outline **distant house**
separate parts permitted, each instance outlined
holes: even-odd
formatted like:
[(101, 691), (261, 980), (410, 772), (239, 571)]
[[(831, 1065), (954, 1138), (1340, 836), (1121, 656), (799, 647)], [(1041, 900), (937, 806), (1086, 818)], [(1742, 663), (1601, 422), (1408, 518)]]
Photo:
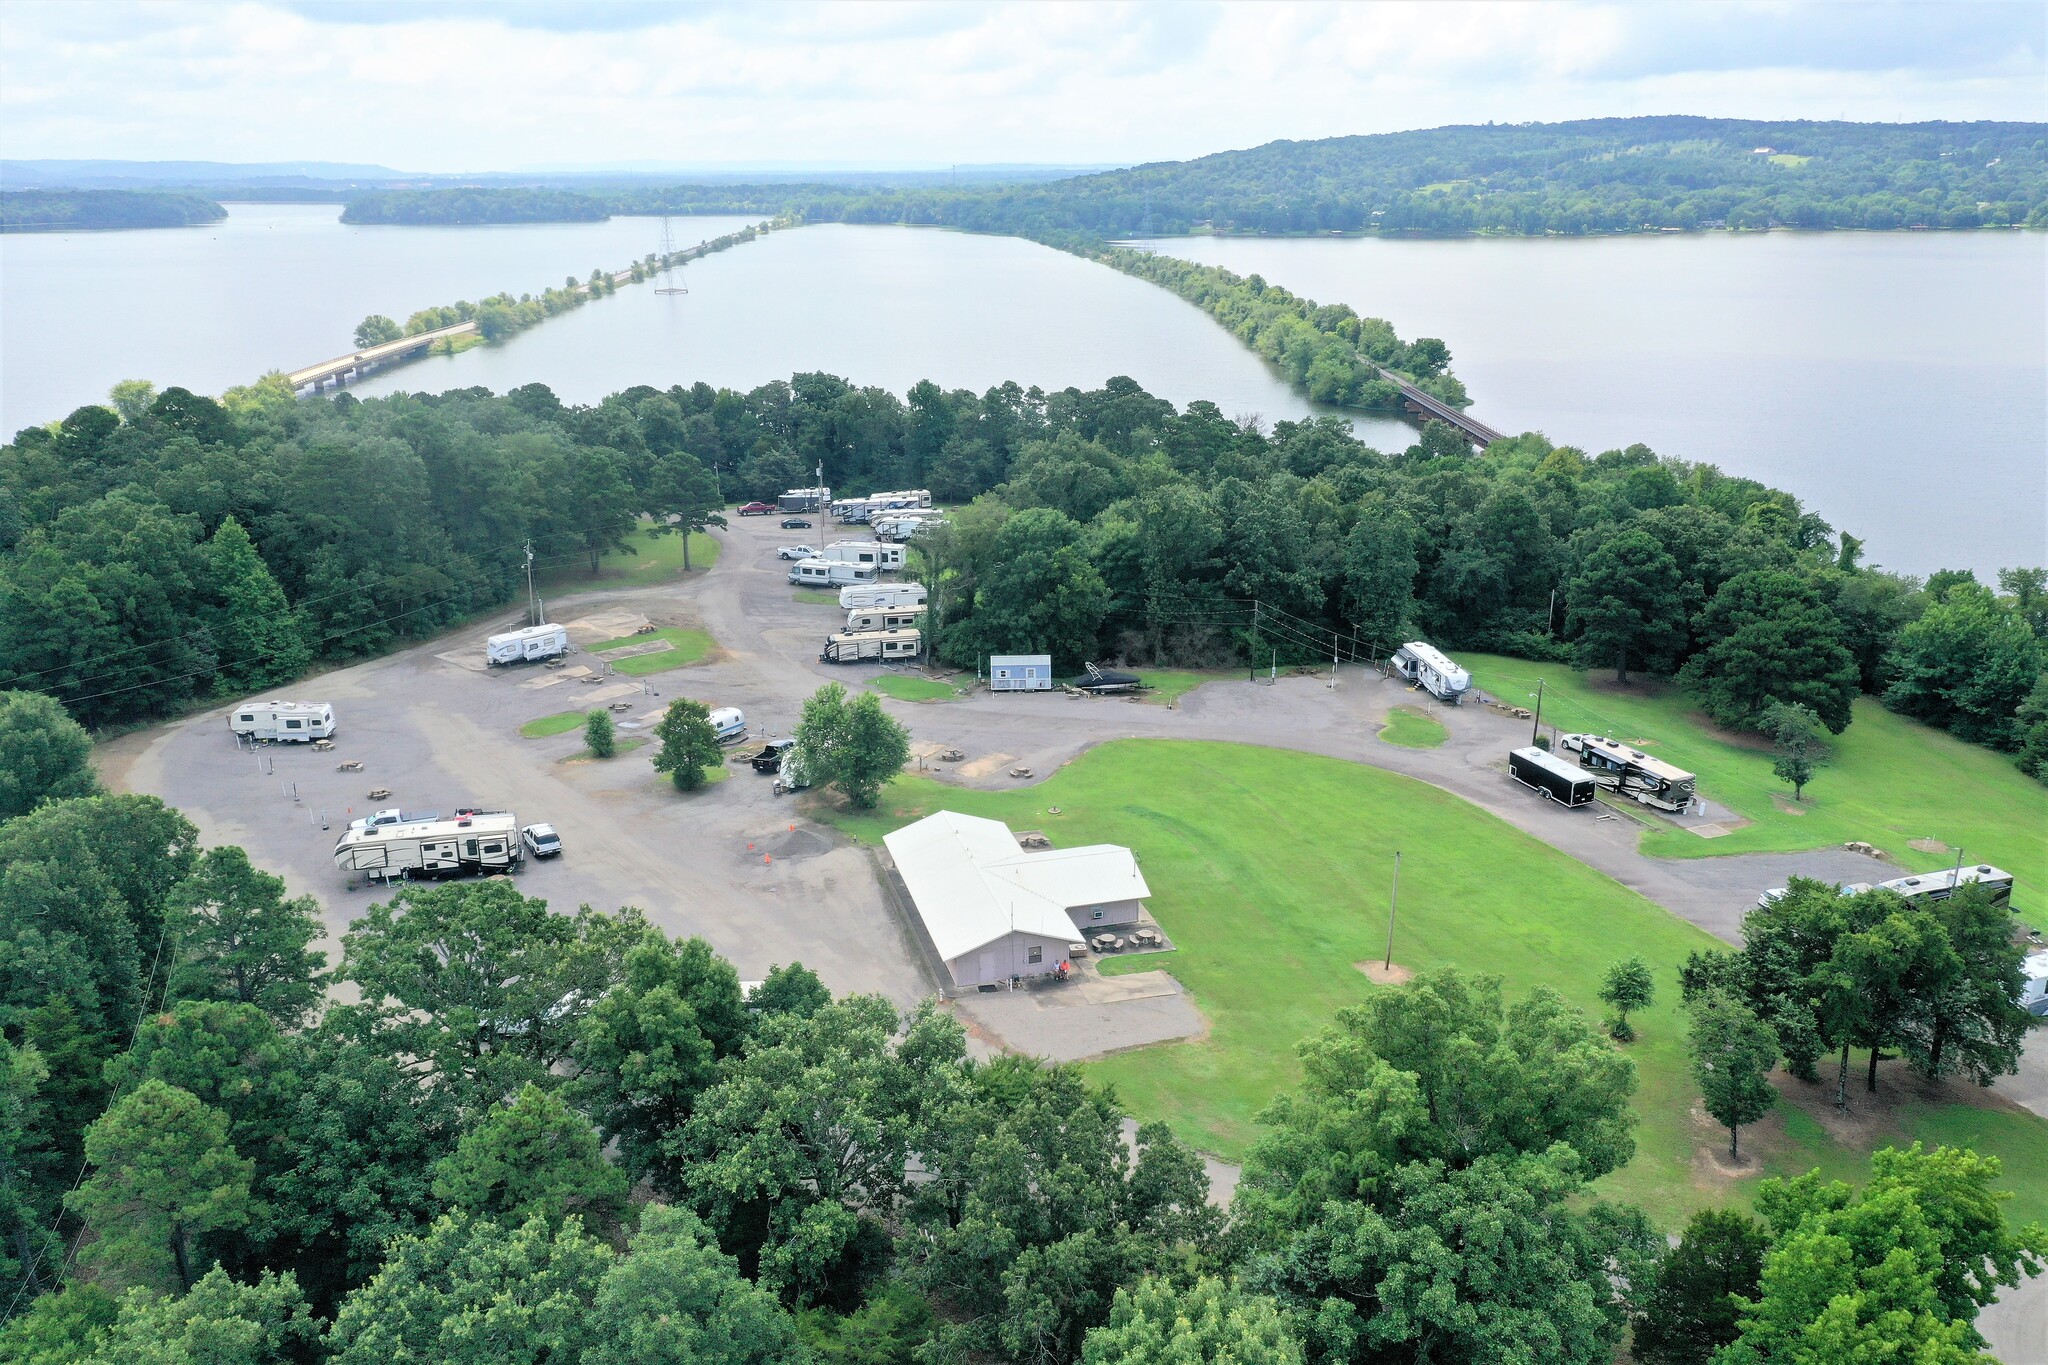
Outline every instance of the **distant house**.
[(1776, 149), (1768, 146), (1754, 148), (1751, 155), (1763, 155), (1768, 156), (1777, 154)]
[(973, 986), (1049, 970), (1066, 957), (1068, 945), (1105, 928), (1136, 923), (1150, 892), (1131, 849), (1107, 844), (1026, 853), (1004, 823), (943, 810), (885, 836), (885, 845), (940, 958), (956, 986)]
[(992, 691), (1050, 690), (1053, 686), (1051, 655), (1031, 655), (991, 656), (989, 667), (989, 684)]

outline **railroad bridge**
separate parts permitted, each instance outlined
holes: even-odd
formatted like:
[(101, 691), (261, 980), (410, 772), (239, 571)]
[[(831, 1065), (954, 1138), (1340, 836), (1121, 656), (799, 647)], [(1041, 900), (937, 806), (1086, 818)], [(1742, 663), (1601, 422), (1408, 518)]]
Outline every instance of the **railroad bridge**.
[(1492, 442), (1507, 439), (1506, 435), (1429, 394), (1392, 372), (1382, 368), (1379, 372), (1383, 378), (1397, 385), (1402, 394), (1404, 409), (1411, 414), (1427, 419), (1440, 420), (1453, 427), (1482, 450)]

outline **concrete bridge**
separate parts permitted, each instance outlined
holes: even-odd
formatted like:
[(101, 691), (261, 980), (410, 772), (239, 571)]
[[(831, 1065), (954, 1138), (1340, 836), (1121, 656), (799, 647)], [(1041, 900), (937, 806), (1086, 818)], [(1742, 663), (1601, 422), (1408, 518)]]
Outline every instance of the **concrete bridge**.
[(1433, 418), (1452, 426), (1482, 450), (1494, 441), (1508, 439), (1505, 434), (1471, 417), (1420, 389), (1389, 370), (1382, 368), (1379, 372), (1383, 378), (1397, 385), (1402, 394), (1405, 410), (1426, 420)]
[(369, 369), (379, 364), (413, 354), (440, 340), (477, 332), (480, 325), (472, 320), (448, 327), (406, 336), (396, 341), (384, 343), (287, 373), (285, 377), (295, 390), (309, 387), (316, 390), (329, 381), (340, 384), (344, 377), (352, 374), (359, 378)]

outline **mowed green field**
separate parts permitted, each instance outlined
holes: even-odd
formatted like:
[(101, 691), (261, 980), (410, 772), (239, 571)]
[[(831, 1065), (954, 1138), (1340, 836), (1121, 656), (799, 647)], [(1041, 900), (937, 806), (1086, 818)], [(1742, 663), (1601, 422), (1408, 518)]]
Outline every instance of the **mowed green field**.
[(925, 678), (894, 674), (885, 674), (871, 680), (869, 685), (876, 690), (896, 699), (907, 701), (943, 701), (956, 699), (958, 691), (954, 685)]
[(600, 656), (606, 651), (661, 641), (670, 645), (669, 649), (606, 660), (614, 672), (629, 676), (643, 676), (685, 666), (700, 661), (711, 652), (714, 643), (708, 632), (692, 629), (671, 628), (599, 642), (584, 647), (587, 653)]
[(1397, 706), (1390, 709), (1387, 723), (1377, 736), (1381, 741), (1403, 747), (1427, 749), (1442, 746), (1449, 734), (1438, 720), (1415, 707)]
[(1496, 656), (1460, 654), (1481, 689), (1503, 701), (1526, 706), (1540, 676), (1545, 684), (1543, 723), (1641, 743), (1651, 752), (1698, 774), (1701, 794), (1752, 821), (1721, 838), (1707, 840), (1666, 826), (1644, 834), (1642, 851), (1658, 856), (1689, 857), (1816, 848), (1857, 840), (1869, 842), (1908, 869), (1923, 871), (1952, 865), (1955, 854), (1910, 847), (1914, 840), (1934, 840), (2012, 872), (2018, 880), (2014, 899), (2022, 917), (2035, 927), (2048, 926), (2048, 788), (2024, 775), (2004, 756), (1892, 713), (1868, 698), (1856, 701), (1851, 725), (1841, 736), (1829, 737), (1831, 756), (1806, 789), (1804, 802), (1793, 808), (1790, 786), (1775, 778), (1768, 746), (1759, 741), (1739, 742), (1716, 731), (1678, 688), (1656, 683), (1622, 689), (1610, 686), (1611, 673), (1583, 674), (1562, 666)]
[[(941, 807), (1047, 830), (1058, 845), (1116, 841), (1136, 849), (1153, 894), (1149, 907), (1178, 948), (1174, 953), (1112, 962), (1109, 971), (1171, 970), (1211, 1024), (1206, 1039), (1121, 1054), (1088, 1065), (1139, 1117), (1164, 1119), (1206, 1151), (1240, 1159), (1257, 1133), (1254, 1117), (1274, 1093), (1299, 1079), (1294, 1045), (1375, 989), (1355, 965), (1384, 955), (1393, 852), (1404, 853), (1394, 961), (1417, 971), (1448, 965), (1502, 975), (1512, 996), (1548, 984), (1598, 1020), (1598, 982), (1614, 959), (1638, 953), (1654, 968), (1659, 1001), (1633, 1020), (1640, 1036), (1627, 1050), (1639, 1067), (1637, 1159), (1601, 1183), (1604, 1192), (1639, 1203), (1668, 1228), (1698, 1206), (1744, 1201), (1755, 1180), (1718, 1179), (1703, 1156), (1726, 1137), (1694, 1125), (1675, 970), (1686, 954), (1716, 941), (1636, 894), (1456, 797), (1399, 775), (1319, 756), (1222, 743), (1124, 740), (1090, 751), (1042, 785), (1014, 793), (973, 792), (910, 776), (891, 782), (875, 814), (827, 816), (867, 841)], [(1965, 1139), (2005, 1158), (2018, 1216), (2048, 1216), (2048, 1124), (2010, 1111), (1906, 1100), (1878, 1136)], [(1762, 1173), (1791, 1174), (1816, 1166), (1847, 1176), (1863, 1163), (1865, 1149), (1838, 1143), (1797, 1111), (1757, 1126)]]
[[(627, 538), (637, 553), (629, 554), (613, 552), (601, 556), (598, 574), (590, 575), (585, 555), (565, 556), (541, 575), (541, 585), (551, 592), (574, 587), (650, 586), (683, 577), (683, 537), (675, 534), (654, 535), (650, 525), (645, 523)], [(689, 537), (690, 573), (705, 571), (714, 565), (724, 544), (715, 532), (696, 532)]]

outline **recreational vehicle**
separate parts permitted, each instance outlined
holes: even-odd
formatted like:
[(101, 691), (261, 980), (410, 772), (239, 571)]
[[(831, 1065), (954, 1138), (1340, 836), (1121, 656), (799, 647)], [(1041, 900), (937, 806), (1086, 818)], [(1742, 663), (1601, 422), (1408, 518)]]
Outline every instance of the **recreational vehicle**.
[(569, 645), (565, 627), (557, 624), (543, 624), (488, 637), (486, 650), (487, 666), (498, 666), (558, 657), (566, 653)]
[(743, 710), (735, 707), (724, 707), (710, 710), (708, 719), (719, 742), (724, 743), (743, 738), (747, 727)]
[(1390, 661), (1395, 672), (1411, 683), (1422, 687), (1438, 699), (1450, 704), (1458, 704), (1471, 683), (1470, 674), (1426, 642), (1406, 642), (1395, 652)]
[(926, 531), (946, 524), (946, 518), (932, 513), (917, 514), (891, 513), (871, 522), (878, 538), (900, 542), (908, 540)]
[(922, 633), (915, 628), (829, 635), (819, 661), (829, 663), (840, 663), (915, 660), (922, 652)]
[(788, 574), (788, 581), (796, 585), (822, 588), (876, 583), (880, 571), (873, 565), (864, 565), (814, 558), (799, 561), (792, 566)]
[(823, 487), (787, 490), (778, 497), (778, 509), (784, 512), (817, 512), (827, 507), (831, 502), (831, 489)]
[(1562, 735), (1559, 747), (1578, 756), (1579, 765), (1590, 773), (1595, 782), (1654, 809), (1681, 814), (1696, 800), (1695, 775), (1614, 740), (1602, 736), (1575, 733)]
[(856, 609), (848, 611), (845, 633), (859, 633), (921, 626), (927, 609), (923, 604), (905, 607)]
[(2031, 1014), (2037, 1016), (2048, 1016), (2048, 952), (2033, 953), (2025, 958), (2023, 966), (2024, 983), (2018, 1003)]
[(236, 735), (246, 735), (258, 741), (303, 742), (332, 737), (337, 730), (332, 706), (324, 703), (310, 704), (273, 700), (244, 703), (228, 714), (229, 729)]
[(924, 584), (913, 582), (885, 584), (869, 584), (841, 587), (838, 604), (845, 609), (883, 608), (920, 605), (927, 601), (927, 590)]
[(342, 834), (334, 846), (335, 865), (342, 871), (366, 873), (372, 880), (451, 877), (504, 871), (521, 861), (517, 818), (508, 811), (468, 815), (449, 820), (429, 820), (351, 828)]
[(1536, 746), (1513, 749), (1509, 756), (1509, 773), (1515, 780), (1538, 792), (1546, 799), (1560, 802), (1568, 807), (1583, 805), (1593, 801), (1597, 785), (1585, 770)]
[[(1872, 885), (1861, 883), (1848, 884), (1839, 888), (1841, 895), (1850, 896), (1874, 889), (1891, 891), (1909, 900), (1942, 901), (1954, 895), (1959, 887), (1977, 885), (1985, 888), (1994, 906), (2010, 909), (2013, 875), (1987, 864), (1978, 864), (1926, 873), (1911, 874)], [(1773, 887), (1762, 893), (1757, 900), (1758, 907), (1767, 907), (1782, 899), (1789, 892), (1787, 887)]]
[(828, 544), (814, 556), (828, 561), (873, 566), (879, 570), (882, 566), (881, 548), (876, 542), (858, 541), (836, 541)]

